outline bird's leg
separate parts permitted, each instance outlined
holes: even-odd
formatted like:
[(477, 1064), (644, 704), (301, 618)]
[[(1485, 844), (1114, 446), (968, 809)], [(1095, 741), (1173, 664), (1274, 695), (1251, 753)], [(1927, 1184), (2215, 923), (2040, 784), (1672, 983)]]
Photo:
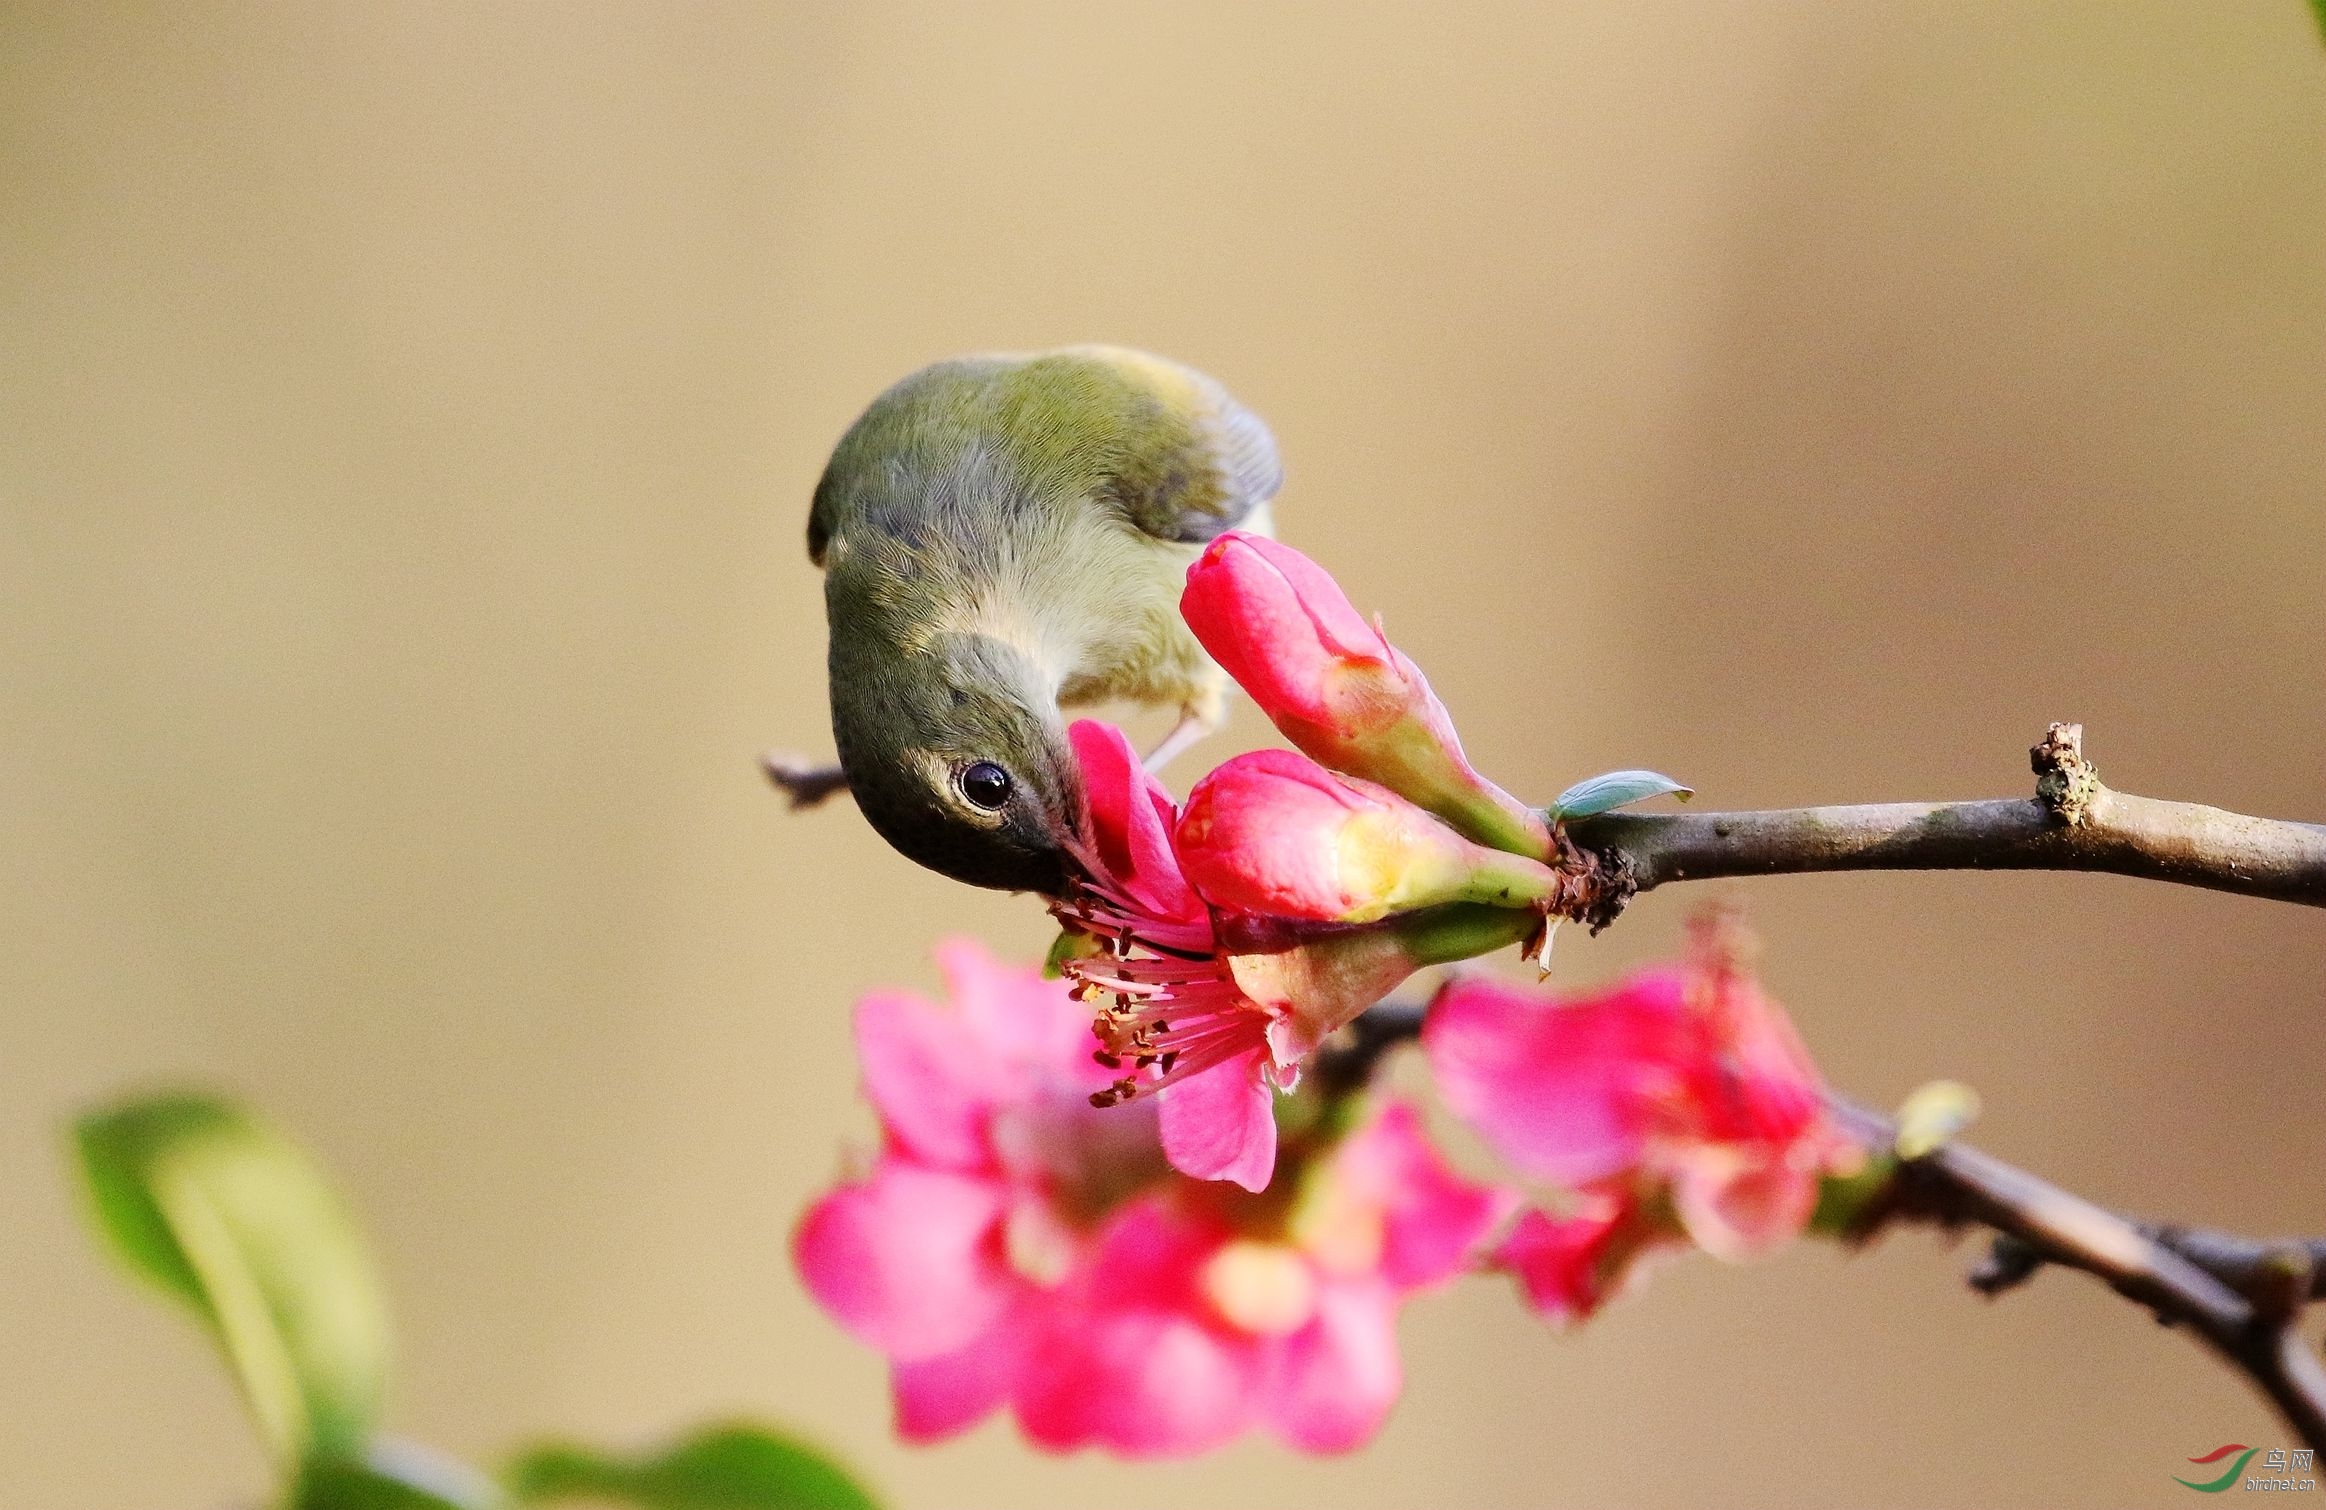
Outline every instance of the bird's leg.
[(1180, 719), (1156, 746), (1145, 756), (1143, 766), (1149, 774), (1159, 773), (1168, 763), (1216, 730), (1221, 720), (1221, 709), (1190, 705), (1182, 710)]
[(816, 764), (802, 756), (780, 751), (768, 751), (760, 757), (761, 768), (771, 783), (788, 797), (790, 808), (795, 811), (816, 806), (849, 786), (847, 772), (837, 764)]

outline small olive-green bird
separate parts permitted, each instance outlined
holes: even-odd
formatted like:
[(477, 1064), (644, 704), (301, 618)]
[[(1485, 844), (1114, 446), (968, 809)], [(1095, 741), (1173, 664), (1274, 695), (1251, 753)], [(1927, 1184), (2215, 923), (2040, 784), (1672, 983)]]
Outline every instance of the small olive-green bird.
[(1069, 848), (1084, 829), (1083, 797), (1062, 709), (1114, 700), (1178, 710), (1180, 722), (1147, 761), (1154, 768), (1219, 722), (1228, 683), (1177, 612), (1186, 570), (1208, 540), (1231, 528), (1265, 532), (1282, 473), (1270, 431), (1211, 378), (1173, 361), (1126, 349), (1090, 345), (1028, 355), (971, 356), (930, 365), (885, 391), (842, 437), (815, 491), (807, 532), (809, 555), (826, 573), (831, 711), (840, 767), (816, 771), (771, 755), (768, 773), (801, 803), (847, 787), (874, 828), (908, 858), (972, 885), (1056, 893), (1067, 881)]

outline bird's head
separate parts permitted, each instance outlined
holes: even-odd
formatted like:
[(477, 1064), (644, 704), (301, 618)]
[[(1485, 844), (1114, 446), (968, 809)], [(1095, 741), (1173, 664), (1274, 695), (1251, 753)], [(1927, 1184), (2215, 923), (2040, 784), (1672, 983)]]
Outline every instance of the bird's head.
[(909, 859), (966, 883), (998, 889), (1060, 894), (1072, 871), (1070, 851), (1081, 828), (1084, 801), (1078, 772), (1049, 681), (1025, 652), (999, 639), (971, 633), (945, 633), (911, 648), (879, 636), (834, 636), (831, 672), (833, 726), (840, 760), (860, 809), (878, 833)]

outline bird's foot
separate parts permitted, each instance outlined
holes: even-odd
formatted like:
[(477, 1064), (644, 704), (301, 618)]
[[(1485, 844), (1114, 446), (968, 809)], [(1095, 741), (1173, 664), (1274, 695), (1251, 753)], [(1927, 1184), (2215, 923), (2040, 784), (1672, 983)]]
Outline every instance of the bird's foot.
[(1215, 731), (1221, 720), (1216, 713), (1190, 708), (1183, 711), (1179, 721), (1144, 758), (1143, 767), (1150, 774), (1158, 774), (1168, 763)]
[(803, 756), (781, 751), (768, 751), (760, 757), (761, 768), (771, 783), (788, 797), (791, 810), (797, 811), (818, 805), (849, 786), (848, 776), (840, 765), (816, 763)]

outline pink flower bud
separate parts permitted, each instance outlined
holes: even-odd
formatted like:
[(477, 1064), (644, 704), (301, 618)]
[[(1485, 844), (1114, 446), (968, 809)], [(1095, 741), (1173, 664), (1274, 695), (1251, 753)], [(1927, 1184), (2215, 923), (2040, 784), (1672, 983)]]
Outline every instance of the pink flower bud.
[(1548, 903), (1558, 895), (1559, 877), (1540, 862), (1475, 845), (1402, 797), (1368, 782), (1343, 778), (1291, 750), (1261, 750), (1234, 758), (1205, 777), (1192, 792), (1175, 836), (1181, 865), (1196, 890), (1216, 908), (1252, 915), (1322, 922), (1364, 923), (1397, 913), (1458, 901), (1527, 908)]
[(1449, 716), (1420, 671), (1356, 610), (1327, 572), (1297, 551), (1264, 537), (1232, 532), (1218, 537), (1190, 570), (1181, 603), (1183, 617), (1211, 655), (1242, 685), (1294, 745), (1333, 768), (1386, 786), (1483, 844), (1538, 858), (1549, 857), (1552, 845), (1544, 818), (1477, 773), (1463, 754)]

